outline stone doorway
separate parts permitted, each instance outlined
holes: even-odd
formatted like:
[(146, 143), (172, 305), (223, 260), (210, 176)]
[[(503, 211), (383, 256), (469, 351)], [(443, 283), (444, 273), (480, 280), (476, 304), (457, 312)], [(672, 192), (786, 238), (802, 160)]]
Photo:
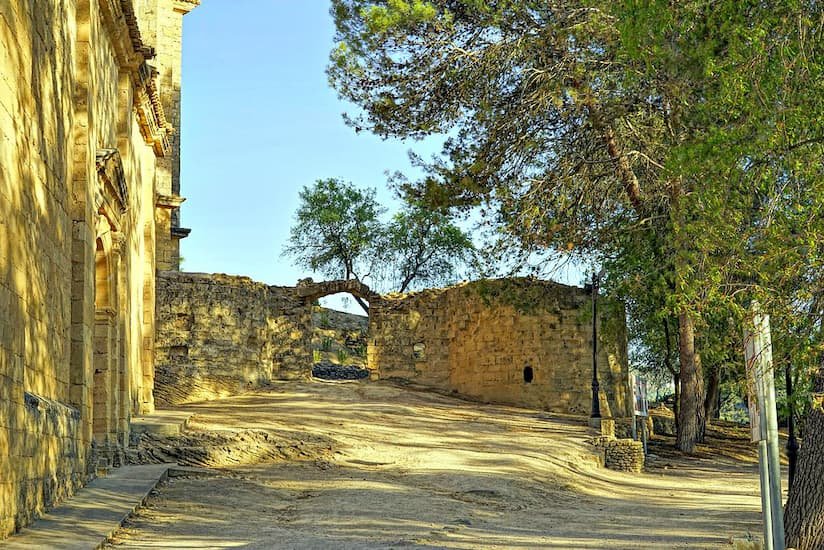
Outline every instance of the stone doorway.
[(345, 312), (334, 308), (342, 306), (339, 302), (331, 303), (331, 299), (347, 295), (331, 295), (312, 304), (312, 319), (311, 346), (313, 360), (312, 375), (316, 378), (334, 380), (355, 380), (369, 378), (369, 373), (366, 368), (367, 356), (369, 319), (365, 312), (356, 312), (350, 307)]
[(312, 377), (329, 380), (357, 380), (369, 378), (371, 372), (367, 369), (370, 327), (370, 320), (367, 311), (361, 312), (359, 306), (351, 302), (347, 312), (330, 307), (329, 298), (348, 295), (370, 308), (380, 297), (360, 281), (331, 281), (315, 283), (310, 279), (299, 282), (298, 291), (311, 309), (310, 344), (312, 359)]
[(125, 436), (122, 420), (124, 416), (122, 396), (126, 381), (123, 374), (122, 337), (118, 298), (119, 250), (119, 235), (110, 231), (95, 240), (95, 287), (94, 300), (95, 310), (93, 340), (93, 381), (92, 424), (93, 441), (98, 455), (97, 466), (108, 467), (120, 465)]

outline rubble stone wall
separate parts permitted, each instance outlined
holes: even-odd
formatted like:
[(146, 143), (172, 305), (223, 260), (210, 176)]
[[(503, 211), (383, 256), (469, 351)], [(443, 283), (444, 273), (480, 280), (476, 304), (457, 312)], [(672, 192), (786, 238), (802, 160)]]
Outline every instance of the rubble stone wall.
[[(550, 282), (525, 279), (483, 280), (438, 290), (429, 290), (401, 296), (386, 296), (372, 305), (370, 313), (370, 336), (367, 363), (375, 378), (404, 380), (481, 400), (531, 407), (560, 412), (588, 414), (591, 406), (592, 349), (591, 294), (583, 289)], [(623, 310), (614, 304), (602, 303), (599, 312), (599, 349), (598, 358), (602, 414), (620, 416), (628, 415), (626, 338)]]
[[(373, 379), (401, 380), (481, 400), (569, 413), (589, 414), (591, 404), (592, 343), (591, 294), (582, 289), (529, 278), (481, 281), (405, 295), (371, 296), (366, 363)], [(234, 394), (279, 379), (312, 376), (312, 302), (325, 292), (339, 291), (338, 285), (327, 283), (303, 283), (296, 287), (273, 287), (242, 277), (164, 272), (157, 278), (156, 399), (160, 404), (172, 404)], [(599, 373), (602, 415), (622, 417), (628, 413), (626, 340), (623, 310), (604, 302), (599, 313)]]
[(644, 451), (642, 442), (631, 439), (615, 439), (604, 444), (604, 464), (607, 468), (620, 471), (633, 472), (642, 472), (645, 461)]
[(271, 380), (309, 377), (312, 362), (311, 345), (312, 328), (311, 309), (298, 294), (296, 287), (277, 287), (255, 282), (248, 278), (218, 274), (159, 272), (157, 279), (155, 401), (161, 406), (207, 399), (234, 394), (265, 385)]

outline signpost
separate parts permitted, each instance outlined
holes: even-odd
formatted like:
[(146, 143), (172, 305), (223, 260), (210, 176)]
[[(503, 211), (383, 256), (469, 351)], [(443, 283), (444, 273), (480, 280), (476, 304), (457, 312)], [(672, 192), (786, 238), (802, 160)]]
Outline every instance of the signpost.
[(769, 316), (761, 314), (758, 302), (753, 302), (750, 323), (744, 330), (744, 350), (746, 362), (749, 408), (752, 440), (758, 444), (758, 449), (764, 529), (764, 550), (784, 550), (784, 533), (777, 422)]
[[(647, 394), (647, 383), (645, 379), (638, 377), (634, 374), (630, 374), (630, 386), (632, 391), (633, 411), (633, 420), (632, 425), (633, 439), (637, 440), (637, 417), (641, 417), (645, 419), (649, 416), (648, 407), (649, 409)], [(642, 420), (641, 425), (641, 436), (645, 454), (647, 454), (646, 420)]]

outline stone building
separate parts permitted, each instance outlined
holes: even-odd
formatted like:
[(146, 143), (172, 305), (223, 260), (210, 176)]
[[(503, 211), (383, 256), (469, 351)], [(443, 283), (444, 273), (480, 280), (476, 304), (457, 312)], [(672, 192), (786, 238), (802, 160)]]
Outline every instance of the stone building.
[(179, 103), (182, 17), (200, 0), (0, 0), (0, 538), (5, 537), (84, 484), (101, 467), (117, 465), (128, 437), (130, 416), (152, 410), (155, 270), (177, 268), (179, 239), (188, 232), (178, 227), (179, 187)]

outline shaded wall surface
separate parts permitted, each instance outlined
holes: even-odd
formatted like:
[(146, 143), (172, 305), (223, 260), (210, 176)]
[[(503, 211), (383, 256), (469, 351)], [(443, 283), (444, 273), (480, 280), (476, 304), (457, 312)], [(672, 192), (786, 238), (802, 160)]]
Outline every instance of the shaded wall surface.
[[(588, 414), (591, 407), (592, 352), (591, 294), (583, 289), (532, 279), (502, 279), (477, 281), (448, 288), (395, 296), (385, 296), (371, 306), (368, 366), (379, 378), (404, 380), (481, 400), (531, 407), (560, 412)], [(598, 359), (603, 415), (627, 415), (627, 365), (625, 323), (622, 309), (602, 303), (599, 321), (601, 327)]]
[[(174, 132), (160, 104), (174, 90), (160, 86), (153, 47), (140, 32), (163, 21), (177, 20), (196, 3), (177, 0), (0, 0), (0, 538), (6, 537), (88, 481), (100, 467), (118, 466), (128, 437), (130, 416), (152, 410), (152, 357), (156, 188), (161, 159), (173, 159), (178, 153), (169, 137)], [(179, 50), (179, 37), (162, 46)]]
[(207, 399), (235, 394), (249, 389), (266, 385), (270, 380), (309, 377), (312, 358), (311, 349), (312, 324), (310, 308), (294, 287), (268, 286), (245, 277), (211, 274), (160, 272), (157, 279), (156, 400), (161, 406)]

